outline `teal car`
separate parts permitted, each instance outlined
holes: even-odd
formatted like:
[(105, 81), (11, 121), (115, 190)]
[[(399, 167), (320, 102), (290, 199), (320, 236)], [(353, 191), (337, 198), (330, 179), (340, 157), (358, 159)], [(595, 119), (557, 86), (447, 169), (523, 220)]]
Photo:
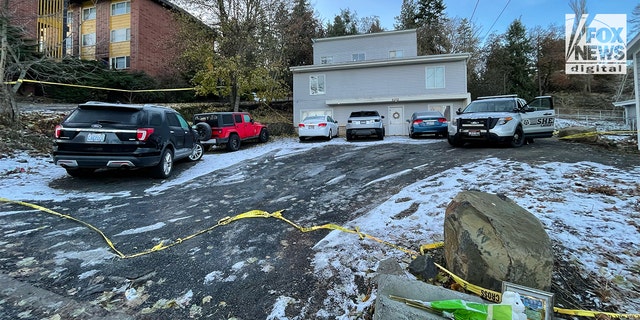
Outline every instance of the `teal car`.
[(422, 112), (416, 112), (412, 114), (411, 119), (407, 120), (409, 124), (409, 138), (416, 138), (421, 135), (435, 135), (435, 137), (446, 137), (447, 135), (448, 121), (442, 113), (437, 111), (426, 111)]

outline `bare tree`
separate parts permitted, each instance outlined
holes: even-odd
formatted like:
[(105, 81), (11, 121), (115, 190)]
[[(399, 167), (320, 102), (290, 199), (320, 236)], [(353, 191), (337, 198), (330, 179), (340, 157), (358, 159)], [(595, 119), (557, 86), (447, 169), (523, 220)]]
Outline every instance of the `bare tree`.
[(9, 7), (8, 0), (5, 0), (0, 12), (0, 73), (2, 76), (3, 83), (1, 87), (0, 92), (2, 97), (0, 102), (1, 106), (0, 119), (7, 123), (15, 123), (19, 122), (19, 114), (12, 90), (10, 90), (9, 86), (4, 84), (5, 81), (11, 80), (7, 75), (7, 66), (9, 57), (11, 50), (8, 39), (9, 23)]
[[(578, 35), (570, 38), (578, 40), (586, 32), (583, 25), (583, 29), (579, 30), (580, 20), (583, 14), (587, 14), (586, 0), (570, 0), (569, 3), (570, 8), (574, 11), (576, 18), (574, 22), (573, 32)], [(587, 74), (585, 75), (581, 75), (575, 76), (584, 81), (583, 91), (587, 92), (591, 92), (591, 87), (592, 75)], [(574, 45), (571, 43), (570, 47)]]
[(280, 97), (284, 95), (284, 82), (278, 77), (284, 65), (282, 52), (274, 49), (274, 34), (278, 31), (273, 27), (275, 14), (281, 0), (193, 0), (188, 2), (207, 17), (207, 22), (215, 31), (212, 49), (203, 59), (202, 69), (198, 71), (193, 79), (198, 94), (215, 94), (227, 97), (235, 110), (239, 110), (240, 100), (254, 92), (261, 98)]
[(632, 34), (640, 32), (640, 4), (637, 4), (634, 8), (632, 12), (632, 15), (629, 21), (630, 28), (629, 33)]

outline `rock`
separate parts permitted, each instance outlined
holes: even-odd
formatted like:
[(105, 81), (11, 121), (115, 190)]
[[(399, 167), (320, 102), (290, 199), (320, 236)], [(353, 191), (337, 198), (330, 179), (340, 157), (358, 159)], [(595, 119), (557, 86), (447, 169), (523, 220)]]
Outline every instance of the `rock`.
[(450, 271), (471, 283), (495, 291), (501, 291), (503, 281), (507, 281), (525, 286), (547, 291), (551, 288), (552, 273), (554, 260), (551, 241), (540, 221), (532, 214), (505, 196), (486, 193), (478, 191), (462, 191), (449, 204), (446, 210), (444, 225), (444, 254), (447, 267)]
[(420, 255), (410, 263), (409, 268), (409, 272), (418, 278), (424, 281), (431, 282), (431, 280), (435, 278), (439, 271), (436, 269), (434, 260), (431, 256), (427, 255)]
[(595, 127), (584, 127), (573, 126), (560, 129), (557, 134), (558, 138), (568, 140), (579, 142), (587, 142), (592, 143), (598, 141), (598, 136), (597, 131)]
[(379, 262), (376, 272), (377, 271), (378, 274), (401, 275), (405, 275), (405, 272), (398, 262), (394, 259), (393, 258), (389, 258)]

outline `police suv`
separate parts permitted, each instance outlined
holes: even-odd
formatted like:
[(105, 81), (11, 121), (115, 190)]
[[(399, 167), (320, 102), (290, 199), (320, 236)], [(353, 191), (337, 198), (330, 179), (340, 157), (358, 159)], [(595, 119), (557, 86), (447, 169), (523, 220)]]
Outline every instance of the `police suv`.
[(514, 95), (504, 95), (500, 96), (480, 97), (465, 108), (456, 112), (457, 117), (448, 123), (448, 142), (455, 147), (459, 147), (468, 142), (495, 142), (505, 144), (514, 147), (520, 147), (526, 142), (532, 143), (534, 138), (545, 138), (553, 136), (555, 115), (552, 96), (540, 96), (527, 103), (525, 100)]

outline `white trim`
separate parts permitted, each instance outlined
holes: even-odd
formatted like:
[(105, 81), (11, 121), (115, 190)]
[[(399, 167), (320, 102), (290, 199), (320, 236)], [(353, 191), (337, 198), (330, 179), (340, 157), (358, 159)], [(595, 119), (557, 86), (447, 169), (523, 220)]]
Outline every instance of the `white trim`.
[(637, 132), (638, 150), (640, 150), (640, 49), (636, 48), (638, 50), (633, 53), (634, 59), (633, 69), (634, 75), (635, 98), (636, 112), (636, 126)]
[(377, 67), (381, 66), (385, 67), (407, 65), (413, 65), (429, 63), (437, 63), (461, 61), (465, 61), (469, 59), (470, 55), (466, 53), (459, 54), (448, 54), (412, 57), (401, 59), (394, 59), (374, 60), (343, 63), (337, 63), (329, 65), (312, 65), (291, 67), (288, 69), (294, 73), (314, 72), (333, 70), (342, 70)]
[(456, 94), (441, 94), (421, 95), (415, 96), (393, 97), (366, 98), (344, 99), (325, 100), (325, 105), (355, 105), (360, 104), (383, 103), (401, 103), (414, 102), (435, 101), (458, 100), (466, 100), (465, 105), (469, 103), (470, 99), (470, 93), (460, 93)]

